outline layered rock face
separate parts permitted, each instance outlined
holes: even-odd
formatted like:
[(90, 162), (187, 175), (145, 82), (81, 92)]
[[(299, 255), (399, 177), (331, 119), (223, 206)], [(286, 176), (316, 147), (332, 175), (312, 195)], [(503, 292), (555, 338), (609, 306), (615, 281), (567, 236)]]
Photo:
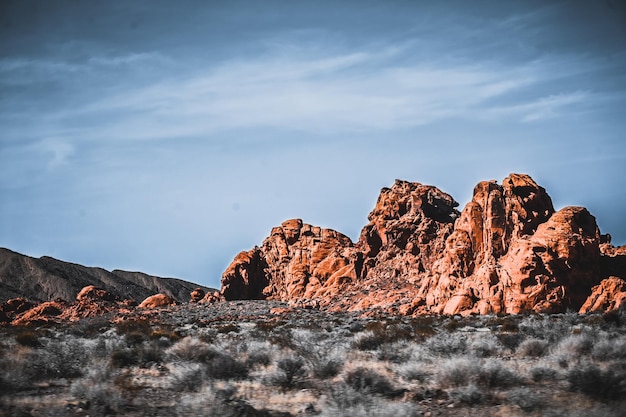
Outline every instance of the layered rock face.
[(223, 274), (221, 292), (227, 300), (240, 299), (262, 299), (266, 298), (286, 300), (291, 300), (324, 298), (336, 294), (343, 285), (356, 280), (359, 275), (361, 263), (352, 243), (348, 237), (336, 231), (313, 226), (304, 223), (299, 218), (283, 222), (280, 226), (273, 229), (260, 248), (256, 247), (249, 252), (241, 252)]
[(473, 197), (460, 214), (455, 208), (458, 204), (451, 196), (432, 186), (397, 180), (391, 188), (383, 188), (356, 245), (341, 233), (304, 224), (301, 220), (290, 220), (275, 228), (261, 246), (239, 254), (223, 275), (221, 293), (227, 299), (276, 299), (286, 301), (309, 302), (333, 308), (358, 310), (379, 309), (392, 313), (411, 314), (441, 313), (445, 314), (551, 312), (581, 308), (594, 287), (609, 274), (624, 277), (626, 250), (612, 247), (605, 236), (601, 236), (593, 216), (583, 207), (566, 207), (556, 213), (547, 192), (527, 175), (511, 174), (499, 185), (495, 181), (481, 182), (475, 187)]
[(434, 266), (427, 285), (422, 287), (421, 293), (429, 310), (439, 313), (452, 314), (467, 312), (482, 313), (506, 313), (563, 311), (568, 308), (578, 309), (589, 294), (592, 286), (598, 282), (599, 232), (593, 217), (582, 207), (566, 207), (555, 214), (550, 197), (527, 175), (511, 174), (500, 186), (494, 182), (481, 182), (476, 186), (472, 201), (466, 206), (447, 243), (441, 259)]

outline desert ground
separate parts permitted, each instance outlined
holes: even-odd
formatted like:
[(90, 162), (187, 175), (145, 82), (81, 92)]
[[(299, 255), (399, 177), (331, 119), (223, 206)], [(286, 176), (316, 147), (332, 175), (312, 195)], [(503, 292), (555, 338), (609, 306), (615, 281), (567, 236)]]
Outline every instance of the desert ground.
[(284, 303), (263, 301), (238, 301), (209, 304), (187, 304), (148, 310), (140, 315), (91, 317), (72, 323), (44, 323), (0, 328), (0, 415), (5, 416), (286, 416), (394, 416), (626, 416), (626, 312), (588, 315), (569, 313), (555, 315), (363, 317), (355, 313), (331, 313), (312, 308), (293, 308)]

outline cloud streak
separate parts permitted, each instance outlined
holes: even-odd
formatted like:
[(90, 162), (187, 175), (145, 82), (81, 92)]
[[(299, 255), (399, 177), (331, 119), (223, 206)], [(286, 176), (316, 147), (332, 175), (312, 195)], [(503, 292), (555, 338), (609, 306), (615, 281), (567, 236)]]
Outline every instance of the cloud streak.
[(598, 96), (581, 89), (545, 90), (545, 84), (555, 78), (554, 67), (568, 67), (572, 62), (541, 60), (520, 65), (496, 66), (487, 63), (449, 64), (433, 62), (396, 63), (402, 50), (389, 48), (378, 52), (369, 51), (311, 57), (301, 53), (294, 56), (260, 54), (244, 61), (227, 61), (209, 67), (204, 71), (180, 72), (180, 76), (161, 79), (153, 83), (99, 99), (81, 108), (65, 110), (57, 114), (57, 118), (68, 120), (96, 114), (114, 115), (97, 135), (104, 138), (143, 139), (160, 139), (172, 137), (208, 135), (225, 130), (259, 128), (271, 128), (295, 131), (323, 132), (350, 132), (401, 129), (430, 124), (449, 119), (507, 120), (514, 122), (531, 122), (562, 116), (583, 100), (588, 104)]

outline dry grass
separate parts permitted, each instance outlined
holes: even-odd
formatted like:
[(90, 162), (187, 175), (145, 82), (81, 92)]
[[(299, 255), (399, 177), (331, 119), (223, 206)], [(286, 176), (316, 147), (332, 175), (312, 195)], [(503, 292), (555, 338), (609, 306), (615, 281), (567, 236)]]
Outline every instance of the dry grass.
[(626, 316), (612, 317), (574, 315), (448, 318), (401, 318), (363, 319), (347, 314), (330, 315), (310, 309), (293, 315), (257, 317), (237, 321), (210, 319), (211, 306), (190, 306), (188, 313), (180, 306), (154, 320), (127, 320), (114, 325), (98, 321), (96, 326), (86, 325), (22, 329), (2, 328), (0, 343), (0, 416), (99, 416), (114, 415), (137, 416), (152, 415), (175, 416), (409, 416), (504, 415), (555, 416), (578, 415), (603, 416), (620, 415), (626, 407)]

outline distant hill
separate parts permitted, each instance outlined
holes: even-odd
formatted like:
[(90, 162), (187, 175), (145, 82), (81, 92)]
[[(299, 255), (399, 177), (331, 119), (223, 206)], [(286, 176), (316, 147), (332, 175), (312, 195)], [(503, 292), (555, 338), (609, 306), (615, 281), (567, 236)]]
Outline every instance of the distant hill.
[(108, 271), (104, 269), (95, 267), (88, 267), (59, 260), (45, 256), (38, 259), (17, 253), (5, 248), (0, 248), (0, 303), (12, 298), (22, 297), (35, 301), (46, 301), (60, 298), (69, 301), (74, 300), (78, 292), (87, 285), (94, 285), (106, 290), (123, 298), (130, 298), (140, 302), (148, 296), (158, 293), (163, 293), (169, 295), (180, 302), (187, 302), (190, 298), (190, 292), (199, 287), (209, 292), (216, 290), (180, 279), (156, 277), (139, 272), (131, 272), (119, 270)]

